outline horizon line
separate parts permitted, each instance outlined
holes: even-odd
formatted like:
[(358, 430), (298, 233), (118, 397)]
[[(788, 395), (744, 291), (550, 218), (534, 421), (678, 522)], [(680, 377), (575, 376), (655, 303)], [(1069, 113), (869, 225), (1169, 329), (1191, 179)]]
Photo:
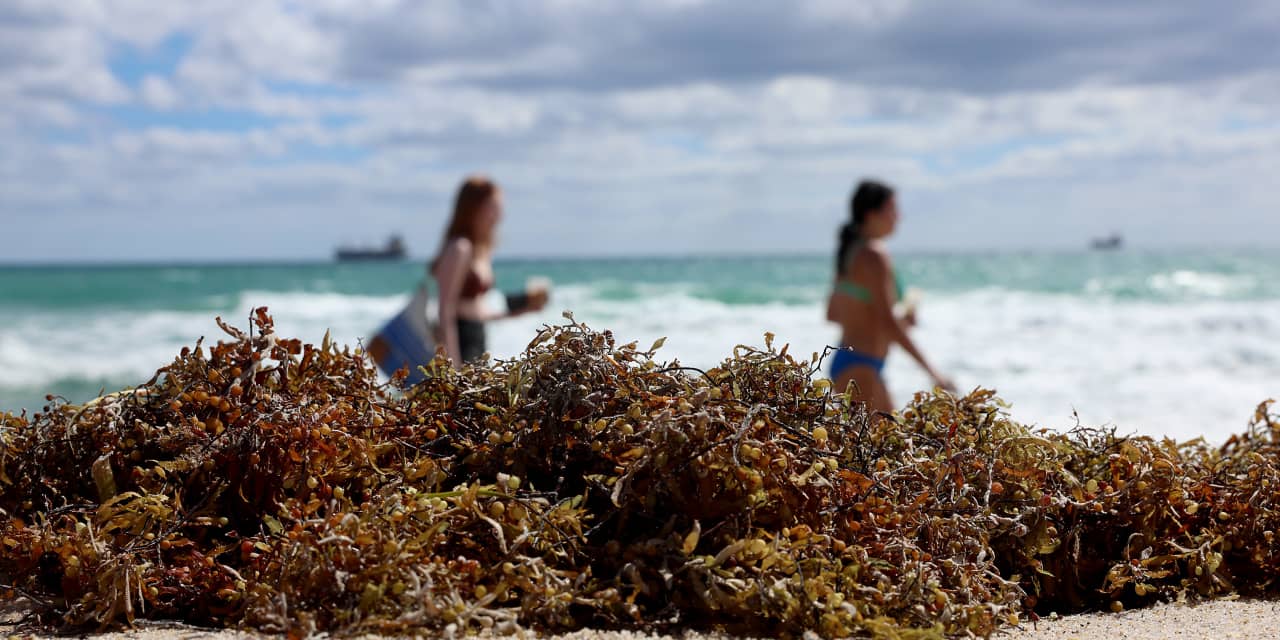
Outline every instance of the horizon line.
[[(264, 266), (369, 265), (375, 264), (423, 263), (432, 257), (415, 255), (396, 260), (369, 260), (341, 261), (332, 257), (266, 257), (262, 256), (225, 259), (144, 258), (140, 259), (100, 258), (40, 261), (7, 261), (0, 259), (0, 269), (38, 268), (109, 267), (183, 267)], [(1215, 246), (1194, 245), (1132, 246), (1116, 250), (1099, 251), (1088, 247), (981, 247), (967, 248), (945, 247), (909, 247), (895, 250), (894, 254), (900, 256), (950, 256), (1043, 254), (1048, 255), (1136, 254), (1147, 255), (1182, 251), (1215, 252), (1273, 250), (1280, 248), (1259, 243)], [(775, 250), (755, 249), (741, 252), (715, 250), (703, 252), (631, 253), (599, 253), (551, 254), (523, 253), (495, 256), (494, 262), (607, 261), (780, 258), (815, 258), (827, 256), (829, 250)]]

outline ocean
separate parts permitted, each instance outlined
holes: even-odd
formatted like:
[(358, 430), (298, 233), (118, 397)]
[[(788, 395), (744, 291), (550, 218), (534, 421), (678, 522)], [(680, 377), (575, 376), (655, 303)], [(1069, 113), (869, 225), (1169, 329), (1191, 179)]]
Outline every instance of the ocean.
[[(922, 290), (917, 344), (962, 390), (980, 386), (997, 389), (1015, 419), (1057, 429), (1083, 425), (1116, 427), (1122, 432), (1219, 441), (1244, 427), (1257, 402), (1280, 395), (1280, 254), (1260, 251), (1214, 252), (1167, 251), (1058, 254), (898, 255), (896, 264), (907, 285)], [(268, 305), (281, 334), (318, 342), (328, 329), (337, 340), (352, 343), (371, 334), (400, 308), (424, 273), (421, 262), (371, 264), (263, 264), (0, 267), (0, 410), (38, 409), (49, 392), (79, 403), (100, 393), (141, 383), (197, 338), (218, 339), (215, 315), (244, 326), (253, 307)], [(646, 345), (658, 337), (668, 337), (660, 355), (697, 367), (714, 366), (740, 344), (762, 345), (764, 332), (772, 332), (796, 354), (809, 354), (837, 341), (839, 331), (822, 318), (832, 270), (829, 256), (499, 260), (498, 288), (517, 289), (531, 276), (545, 276), (554, 282), (552, 302), (544, 312), (490, 325), (490, 351), (499, 358), (519, 353), (542, 323), (559, 323), (566, 308), (588, 325)], [(926, 385), (927, 379), (903, 351), (891, 352), (886, 376), (897, 405)]]

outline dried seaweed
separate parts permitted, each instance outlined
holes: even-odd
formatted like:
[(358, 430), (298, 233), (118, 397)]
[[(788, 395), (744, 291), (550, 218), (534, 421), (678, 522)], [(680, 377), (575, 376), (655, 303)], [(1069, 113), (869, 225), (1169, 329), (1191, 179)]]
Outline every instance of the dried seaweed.
[(291, 633), (558, 631), (582, 628), (717, 629), (744, 634), (901, 637), (984, 636), (1042, 611), (1133, 606), (1161, 599), (1273, 592), (1280, 564), (1274, 533), (1280, 522), (1280, 423), (1264, 403), (1247, 431), (1216, 448), (1199, 441), (1181, 444), (1081, 428), (1066, 434), (1030, 429), (1011, 420), (992, 392), (921, 394), (897, 417), (881, 419), (812, 377), (819, 358), (797, 359), (782, 349), (740, 347), (721, 365), (706, 372), (656, 360), (659, 343), (646, 350), (572, 321), (542, 330), (522, 356), (456, 371), (437, 360), (427, 381), (403, 393), (379, 382), (366, 354), (325, 341), (319, 347), (279, 337), (264, 309), (257, 311), (250, 334), (220, 322), (228, 340), (185, 350), (144, 385), (76, 406), (54, 399), (41, 413), (0, 418), (0, 580), (6, 599), (26, 598), (37, 626), (80, 629), (123, 626), (145, 617)]

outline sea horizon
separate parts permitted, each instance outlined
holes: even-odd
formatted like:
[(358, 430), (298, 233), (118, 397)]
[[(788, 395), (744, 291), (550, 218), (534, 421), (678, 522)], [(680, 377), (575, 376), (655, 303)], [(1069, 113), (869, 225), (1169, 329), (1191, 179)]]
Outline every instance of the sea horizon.
[[(340, 260), (332, 256), (269, 257), (265, 256), (221, 259), (147, 258), (118, 258), (62, 259), (46, 261), (6, 261), (0, 256), (0, 269), (112, 267), (174, 267), (263, 266), (310, 266), (326, 264), (403, 263), (420, 263), (433, 258), (432, 254), (414, 254), (397, 259)], [(1097, 249), (1085, 246), (1019, 247), (895, 247), (890, 244), (893, 257), (997, 256), (1126, 254), (1147, 255), (1163, 255), (1188, 252), (1207, 254), (1242, 252), (1280, 251), (1280, 245), (1256, 244), (1221, 244), (1127, 245), (1118, 249)], [(812, 258), (832, 256), (832, 249), (770, 251), (764, 249), (740, 251), (709, 250), (704, 252), (610, 253), (591, 254), (587, 253), (542, 254), (504, 253), (500, 248), (494, 256), (494, 263), (523, 262), (571, 261), (629, 262), (650, 260), (665, 261), (693, 259)]]

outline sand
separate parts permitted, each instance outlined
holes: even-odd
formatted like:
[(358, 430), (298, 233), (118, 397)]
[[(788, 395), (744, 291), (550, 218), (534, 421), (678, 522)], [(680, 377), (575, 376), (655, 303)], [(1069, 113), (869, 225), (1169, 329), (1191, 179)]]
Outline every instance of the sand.
[[(997, 638), (1008, 640), (1155, 640), (1159, 639), (1272, 640), (1280, 637), (1280, 601), (1223, 600), (1193, 605), (1168, 604), (1116, 614), (1108, 613), (1084, 614), (1047, 619), (999, 634)], [(97, 634), (90, 637), (94, 640), (245, 640), (254, 636), (238, 632), (209, 630), (178, 625), (143, 623), (137, 631)], [(553, 640), (666, 640), (675, 637), (626, 632), (601, 632), (586, 630), (558, 636)], [(726, 640), (726, 636), (693, 633), (679, 636), (679, 640)], [(9, 637), (18, 633), (10, 623), (0, 623), (0, 637)], [(47, 635), (26, 636), (42, 640), (55, 638)]]
[(1280, 601), (1217, 600), (1192, 606), (1171, 604), (1123, 612), (1119, 614), (1101, 613), (1067, 616), (1052, 620), (1044, 620), (1008, 634), (1007, 638), (1019, 640), (1069, 640), (1206, 639), (1259, 640), (1280, 638)]

